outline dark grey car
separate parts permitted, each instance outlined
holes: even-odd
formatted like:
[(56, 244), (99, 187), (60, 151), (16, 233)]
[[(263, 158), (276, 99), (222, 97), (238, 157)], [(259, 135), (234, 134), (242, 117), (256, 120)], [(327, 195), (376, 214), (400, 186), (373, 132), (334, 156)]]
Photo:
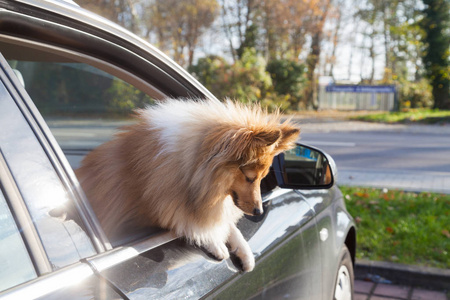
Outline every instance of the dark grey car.
[(333, 159), (319, 150), (303, 145), (276, 157), (269, 174), (261, 185), (265, 212), (262, 216), (244, 218), (238, 223), (256, 258), (256, 268), (250, 273), (239, 272), (239, 263), (231, 259), (219, 262), (209, 257), (203, 250), (188, 244), (171, 233), (156, 229), (129, 233), (124, 239), (111, 241), (106, 238), (73, 172), (86, 153), (110, 138), (117, 127), (131, 122), (117, 112), (148, 104), (165, 97), (214, 98), (207, 90), (180, 67), (152, 46), (120, 27), (71, 3), (47, 1), (0, 1), (0, 151), (0, 299), (178, 299), (209, 298), (232, 299), (353, 299), (353, 268), (356, 246), (355, 225), (344, 204), (341, 193), (335, 184), (336, 170)]

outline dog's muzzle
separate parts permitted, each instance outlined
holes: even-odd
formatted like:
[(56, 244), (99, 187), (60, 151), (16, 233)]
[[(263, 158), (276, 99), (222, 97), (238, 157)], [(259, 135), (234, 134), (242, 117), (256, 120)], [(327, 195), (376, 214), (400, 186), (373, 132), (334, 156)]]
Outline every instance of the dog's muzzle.
[(262, 212), (259, 208), (255, 208), (253, 211), (253, 215), (255, 216), (259, 216), (262, 215), (263, 211)]

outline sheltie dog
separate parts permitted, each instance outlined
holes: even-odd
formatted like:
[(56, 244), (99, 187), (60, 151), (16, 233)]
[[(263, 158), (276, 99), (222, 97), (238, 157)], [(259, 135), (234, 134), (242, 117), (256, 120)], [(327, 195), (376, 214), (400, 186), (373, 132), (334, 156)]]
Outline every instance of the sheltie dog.
[(227, 259), (230, 252), (235, 254), (241, 261), (243, 271), (251, 271), (255, 264), (254, 257), (248, 244), (236, 226), (237, 221), (245, 214), (252, 215), (262, 215), (263, 209), (259, 183), (267, 175), (274, 156), (292, 147), (297, 140), (300, 130), (288, 121), (281, 123), (279, 114), (269, 114), (257, 106), (247, 106), (230, 101), (222, 102), (210, 100), (167, 99), (137, 112), (138, 123), (123, 128), (112, 140), (96, 148), (85, 157), (76, 173), (82, 186), (108, 237), (124, 226), (138, 227), (155, 226), (171, 230), (178, 236), (186, 238), (188, 242), (203, 247), (218, 260)]

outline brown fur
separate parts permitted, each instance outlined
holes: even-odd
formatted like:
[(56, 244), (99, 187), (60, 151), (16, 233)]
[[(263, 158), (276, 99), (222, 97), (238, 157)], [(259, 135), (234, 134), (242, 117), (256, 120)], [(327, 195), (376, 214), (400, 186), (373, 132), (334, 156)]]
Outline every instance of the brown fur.
[[(152, 113), (160, 108), (154, 107), (139, 112), (137, 124), (126, 127), (117, 134), (114, 139), (100, 146), (87, 155), (76, 173), (85, 192), (107, 235), (111, 236), (120, 229), (133, 227), (156, 226), (171, 230), (200, 245), (211, 243), (215, 239), (213, 229), (225, 236), (219, 239), (226, 239), (230, 232), (229, 226), (234, 225), (242, 215), (241, 209), (245, 214), (253, 214), (256, 207), (262, 211), (260, 184), (263, 177), (267, 175), (274, 155), (292, 147), (298, 136), (300, 130), (288, 122), (279, 125), (279, 115), (269, 116), (257, 107), (247, 108), (238, 104), (228, 103), (225, 108), (231, 110), (233, 116), (223, 120), (211, 117), (187, 117), (183, 126), (190, 126), (186, 133), (177, 135), (176, 144), (167, 146), (170, 139), (164, 139), (164, 127), (157, 127), (146, 113)], [(230, 196), (234, 196), (235, 203), (239, 209), (232, 204)], [(189, 108), (189, 104), (182, 103), (177, 106)], [(206, 105), (196, 103), (201, 109)]]

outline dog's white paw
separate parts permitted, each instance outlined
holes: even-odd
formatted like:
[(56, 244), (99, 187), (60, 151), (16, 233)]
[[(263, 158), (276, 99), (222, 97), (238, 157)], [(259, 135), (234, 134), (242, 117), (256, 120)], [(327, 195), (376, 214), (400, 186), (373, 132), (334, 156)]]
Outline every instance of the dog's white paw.
[(254, 256), (250, 247), (248, 243), (244, 238), (238, 228), (232, 223), (230, 229), (230, 234), (228, 242), (230, 248), (230, 252), (234, 254), (234, 255), (239, 261), (232, 258), (233, 262), (236, 266), (240, 267), (243, 272), (249, 272), (253, 270), (255, 266), (255, 261)]
[(255, 261), (254, 256), (249, 247), (244, 247), (236, 248), (232, 253), (238, 257), (236, 258), (239, 258), (242, 271), (247, 272), (249, 272), (253, 270), (255, 266)]
[(244, 272), (249, 272), (253, 270), (255, 266), (255, 260), (253, 254), (253, 253), (247, 253), (242, 257), (241, 258), (243, 269)]
[(213, 256), (218, 260), (224, 260), (229, 258), (229, 253), (228, 249), (224, 243), (219, 242), (217, 243), (213, 243), (205, 245), (204, 246), (205, 249)]

